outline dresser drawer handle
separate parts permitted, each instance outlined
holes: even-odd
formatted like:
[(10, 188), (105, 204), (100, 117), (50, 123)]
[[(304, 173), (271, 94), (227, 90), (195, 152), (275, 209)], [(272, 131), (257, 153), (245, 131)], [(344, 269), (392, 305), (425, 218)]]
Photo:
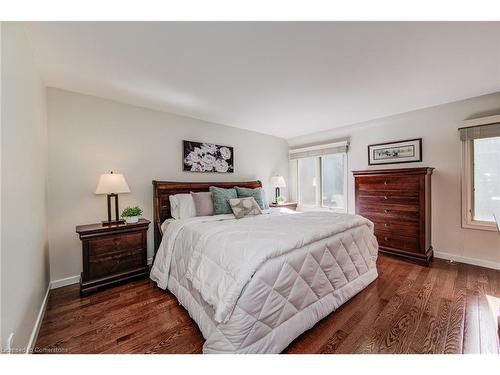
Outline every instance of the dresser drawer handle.
[(384, 196), (384, 199), (387, 200), (389, 198), (386, 196)]
[(389, 210), (387, 209), (384, 210), (385, 213), (389, 213)]
[(388, 183), (386, 179), (384, 182), (384, 185), (388, 185), (386, 184)]
[(383, 238), (385, 239), (383, 240), (388, 241), (389, 238), (387, 236)]
[(384, 227), (388, 227), (389, 225), (386, 223), (384, 223)]

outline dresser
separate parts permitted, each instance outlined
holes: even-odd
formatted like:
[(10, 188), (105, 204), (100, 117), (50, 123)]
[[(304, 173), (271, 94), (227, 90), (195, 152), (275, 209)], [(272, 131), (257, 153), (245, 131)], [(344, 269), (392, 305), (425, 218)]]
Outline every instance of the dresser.
[(83, 270), (80, 283), (80, 295), (85, 296), (92, 292), (130, 280), (147, 276), (149, 272), (147, 261), (147, 233), (150, 221), (141, 218), (138, 223), (130, 224), (125, 223), (116, 225), (104, 226), (100, 223), (76, 226), (76, 230), (82, 243), (82, 258)]
[(355, 182), (355, 199), (356, 213), (368, 219), (374, 223), (374, 229), (379, 245), (379, 251), (385, 253), (402, 257), (412, 260), (428, 263), (434, 254), (431, 243), (431, 177), (434, 167), (415, 168), (353, 171)]

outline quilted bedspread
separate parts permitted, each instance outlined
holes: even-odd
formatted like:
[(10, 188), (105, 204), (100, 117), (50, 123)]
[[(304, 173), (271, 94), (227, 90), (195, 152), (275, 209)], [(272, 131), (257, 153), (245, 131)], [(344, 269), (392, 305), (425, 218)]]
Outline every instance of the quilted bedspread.
[[(155, 268), (160, 261), (164, 265), (170, 263), (171, 255), (176, 238), (186, 225), (196, 225), (198, 235), (193, 238), (192, 248), (187, 264), (186, 278), (191, 281), (193, 288), (199, 292), (204, 301), (213, 307), (215, 322), (227, 322), (231, 315), (244, 288), (257, 270), (267, 261), (312, 243), (335, 235), (356, 227), (365, 226), (372, 230), (373, 223), (360, 216), (327, 212), (305, 212), (298, 214), (279, 214), (263, 215), (237, 220), (233, 219), (207, 218), (200, 220), (181, 221), (169, 226), (166, 233), (167, 245), (161, 247), (152, 271), (153, 275), (159, 273)], [(369, 253), (356, 252), (354, 262), (365, 268), (367, 262), (371, 262)], [(166, 274), (160, 279), (167, 280)], [(163, 272), (168, 271), (165, 266)]]

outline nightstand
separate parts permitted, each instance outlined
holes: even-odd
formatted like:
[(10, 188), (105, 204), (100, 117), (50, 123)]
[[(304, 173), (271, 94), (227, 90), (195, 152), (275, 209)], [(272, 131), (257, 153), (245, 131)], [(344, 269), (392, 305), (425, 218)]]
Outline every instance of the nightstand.
[(116, 285), (126, 281), (148, 276), (149, 270), (147, 263), (147, 233), (150, 221), (141, 218), (138, 223), (103, 226), (102, 223), (76, 226), (76, 230), (82, 242), (83, 271), (81, 275), (80, 288), (80, 295), (85, 296), (95, 291)]
[(269, 206), (273, 208), (287, 208), (292, 210), (296, 210), (298, 204), (295, 202), (289, 202), (285, 203), (277, 204), (271, 203)]

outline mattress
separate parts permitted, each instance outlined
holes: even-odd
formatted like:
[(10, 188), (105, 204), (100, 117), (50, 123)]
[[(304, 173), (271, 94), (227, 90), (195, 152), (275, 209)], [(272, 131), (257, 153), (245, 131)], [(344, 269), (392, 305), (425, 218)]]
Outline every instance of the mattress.
[(272, 212), (258, 217), (236, 220), (232, 215), (204, 218), (195, 218), (172, 222), (162, 227), (166, 230), (150, 276), (160, 287), (170, 289), (198, 325), (206, 341), (203, 347), (203, 353), (279, 353), (297, 337), (366, 287), (377, 277), (376, 262), (378, 245), (373, 233), (373, 223), (359, 216), (326, 212), (311, 213)]

